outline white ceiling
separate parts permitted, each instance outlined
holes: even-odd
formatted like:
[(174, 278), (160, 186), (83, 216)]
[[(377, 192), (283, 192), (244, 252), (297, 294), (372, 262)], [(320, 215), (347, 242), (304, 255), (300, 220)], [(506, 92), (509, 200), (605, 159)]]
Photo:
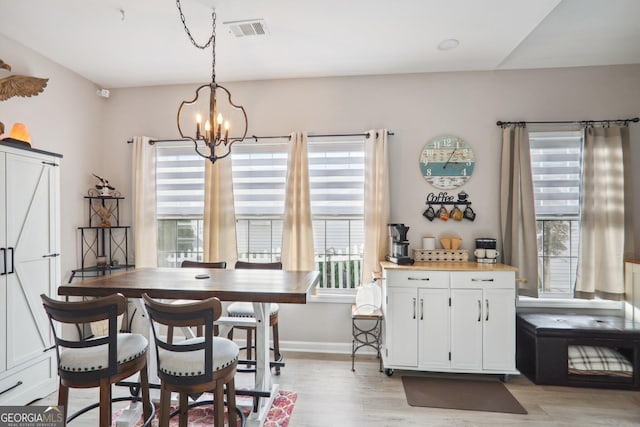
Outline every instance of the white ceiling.
[[(218, 82), (266, 79), (452, 71), (541, 68), (640, 63), (640, 0), (253, 0), (182, 0), (182, 7), (192, 33), (198, 41), (206, 40), (211, 30), (211, 10), (215, 6), (217, 14), (216, 78)], [(182, 26), (174, 0), (0, 0), (0, 32), (106, 88), (208, 82), (211, 74), (211, 49), (203, 51), (192, 46)], [(234, 37), (223, 22), (263, 18), (269, 33), (264, 37)], [(461, 41), (457, 49), (442, 51), (437, 49), (438, 43), (451, 37)], [(12, 60), (0, 53), (0, 58), (10, 64)]]

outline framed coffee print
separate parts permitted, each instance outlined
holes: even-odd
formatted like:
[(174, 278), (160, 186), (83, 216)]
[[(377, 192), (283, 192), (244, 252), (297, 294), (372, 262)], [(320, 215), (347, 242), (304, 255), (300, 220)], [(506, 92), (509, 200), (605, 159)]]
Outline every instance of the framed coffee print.
[(420, 167), (422, 175), (430, 184), (439, 189), (448, 190), (458, 188), (469, 180), (473, 172), (475, 164), (475, 159), (472, 147), (464, 139), (451, 135), (445, 135), (434, 138), (425, 144), (420, 156)]

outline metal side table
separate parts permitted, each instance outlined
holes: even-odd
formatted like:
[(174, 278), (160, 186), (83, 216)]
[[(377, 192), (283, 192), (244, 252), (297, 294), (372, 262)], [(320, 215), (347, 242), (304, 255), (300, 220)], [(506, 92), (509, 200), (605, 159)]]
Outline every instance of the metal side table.
[(380, 361), (379, 367), (379, 371), (382, 372), (381, 344), (382, 340), (382, 325), (383, 315), (381, 309), (378, 308), (373, 311), (367, 310), (358, 310), (355, 304), (352, 307), (352, 352), (351, 356), (352, 360), (352, 371), (355, 371), (355, 356), (357, 351), (361, 348), (366, 347), (370, 347), (377, 351), (377, 357)]

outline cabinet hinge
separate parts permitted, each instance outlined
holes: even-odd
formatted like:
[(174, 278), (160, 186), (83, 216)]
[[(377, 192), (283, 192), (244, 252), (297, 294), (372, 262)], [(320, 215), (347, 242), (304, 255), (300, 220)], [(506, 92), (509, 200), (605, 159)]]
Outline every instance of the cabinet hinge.
[(451, 361), (451, 351), (450, 353), (449, 351), (448, 356), (449, 361)]

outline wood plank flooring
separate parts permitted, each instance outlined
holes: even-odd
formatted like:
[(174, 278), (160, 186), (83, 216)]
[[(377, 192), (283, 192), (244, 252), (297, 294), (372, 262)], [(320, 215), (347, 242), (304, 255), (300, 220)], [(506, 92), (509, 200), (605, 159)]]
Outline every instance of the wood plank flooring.
[[(373, 356), (364, 355), (356, 357), (356, 372), (352, 372), (350, 356), (346, 355), (285, 352), (285, 365), (280, 376), (274, 378), (283, 390), (297, 391), (298, 397), (290, 422), (289, 427), (381, 427), (414, 426), (634, 426), (640, 426), (640, 392), (631, 391), (545, 386), (536, 386), (523, 376), (511, 376), (506, 386), (529, 413), (524, 415), (411, 407), (406, 402), (401, 379), (402, 375), (421, 375), (415, 372), (397, 371), (391, 378), (379, 372), (377, 359)], [(70, 414), (76, 409), (97, 401), (97, 390), (70, 390)], [(98, 412), (95, 410), (70, 423), (71, 427), (96, 426)], [(33, 403), (39, 405), (55, 404), (58, 397), (54, 394)], [(126, 389), (118, 387), (114, 389), (114, 395), (126, 393)]]

